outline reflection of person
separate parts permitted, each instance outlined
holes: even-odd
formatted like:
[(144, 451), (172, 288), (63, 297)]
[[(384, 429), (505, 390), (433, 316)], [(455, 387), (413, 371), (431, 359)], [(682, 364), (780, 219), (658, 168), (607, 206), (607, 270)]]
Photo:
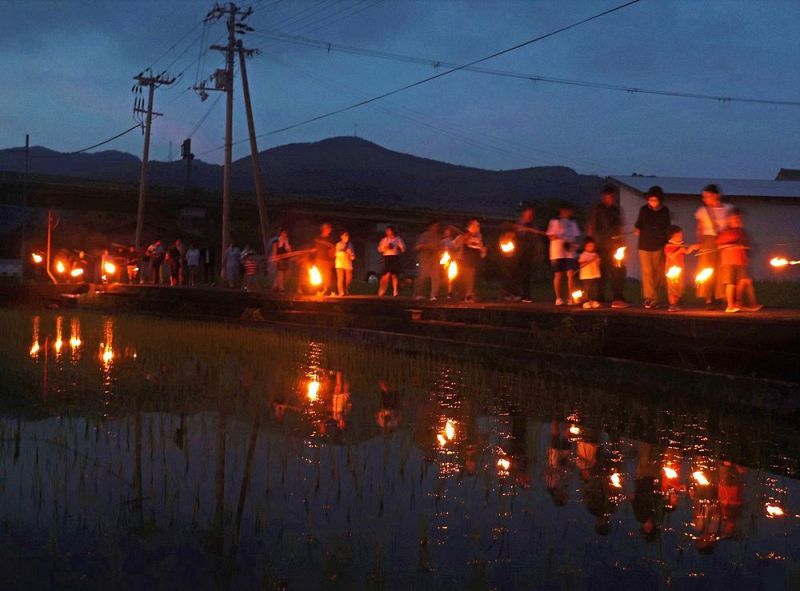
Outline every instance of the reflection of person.
[(732, 208), (729, 204), (722, 203), (719, 188), (713, 184), (708, 184), (702, 191), (702, 205), (695, 211), (695, 218), (697, 222), (697, 238), (700, 245), (701, 253), (698, 260), (698, 269), (711, 268), (715, 271), (710, 280), (697, 285), (697, 297), (705, 300), (707, 307), (712, 307), (714, 300), (722, 300), (724, 296), (724, 288), (719, 276), (719, 266), (720, 252), (717, 248), (716, 242), (721, 232), (727, 228), (729, 216)]
[(569, 439), (564, 435), (558, 421), (552, 420), (550, 430), (550, 440), (548, 451), (547, 467), (544, 472), (544, 478), (547, 490), (556, 505), (561, 506), (565, 505), (569, 495), (568, 490), (571, 455), (571, 445)]
[[(550, 220), (547, 229), (547, 235), (550, 241), (549, 254), (552, 269), (554, 273), (553, 285), (555, 294), (555, 305), (560, 306), (568, 302), (574, 304), (578, 303), (571, 300), (571, 294), (575, 291), (574, 276), (578, 268), (577, 258), (578, 242), (580, 235), (580, 230), (577, 224), (572, 218), (573, 210), (572, 206), (564, 205), (559, 210), (559, 217)], [(561, 290), (564, 274), (567, 278), (568, 290), (568, 297), (563, 299)]]
[(378, 295), (382, 296), (386, 294), (390, 280), (392, 285), (393, 295), (398, 297), (399, 293), (400, 256), (404, 253), (406, 248), (404, 241), (396, 233), (394, 227), (388, 226), (385, 231), (385, 235), (381, 240), (378, 246), (378, 251), (383, 257), (383, 271), (380, 279)]
[(611, 472), (610, 457), (607, 450), (599, 444), (599, 437), (595, 430), (587, 428), (581, 440), (578, 444), (578, 457), (577, 462), (581, 477), (584, 483), (582, 490), (583, 501), (589, 513), (595, 517), (595, 531), (600, 535), (608, 535), (611, 530), (611, 516), (616, 509), (617, 503), (612, 497), (615, 491), (611, 490), (610, 478)]
[(663, 285), (664, 273), (664, 247), (668, 238), (668, 231), (671, 224), (670, 209), (663, 205), (664, 194), (662, 188), (658, 186), (653, 186), (646, 193), (646, 204), (640, 210), (635, 226), (635, 232), (638, 236), (638, 250), (644, 307), (650, 309), (658, 307), (659, 291)]
[(350, 396), (350, 387), (349, 383), (343, 376), (342, 371), (337, 371), (336, 376), (334, 392), (332, 396), (331, 409), (331, 414), (336, 426), (341, 432), (345, 427), (345, 422), (346, 414), (349, 413), (351, 407)]
[(718, 498), (720, 503), (722, 524), (720, 537), (729, 539), (738, 536), (738, 522), (744, 506), (744, 476), (746, 472), (746, 468), (732, 463), (728, 461), (724, 461), (719, 468)]
[(528, 460), (526, 436), (527, 430), (527, 417), (515, 408), (510, 410), (511, 424), (511, 442), (509, 452), (512, 462), (512, 469), (514, 472), (517, 484), (523, 488), (529, 488), (531, 484), (531, 476), (528, 470)]
[(690, 497), (693, 503), (693, 522), (696, 533), (695, 540), (695, 546), (700, 553), (709, 554), (713, 552), (719, 539), (721, 524), (721, 509), (718, 496), (718, 488), (715, 483), (716, 471), (703, 471), (710, 482), (709, 486), (693, 485), (690, 489)]
[(641, 525), (641, 533), (646, 541), (653, 542), (657, 539), (660, 525), (663, 519), (664, 497), (656, 490), (660, 475), (660, 467), (656, 451), (650, 443), (640, 442), (638, 446), (638, 459), (635, 477), (634, 492), (630, 499), (634, 515), (637, 520)]
[(396, 389), (385, 381), (381, 380), (379, 386), (381, 393), (381, 407), (376, 416), (376, 420), (379, 427), (387, 432), (392, 432), (397, 428), (399, 421), (398, 393)]

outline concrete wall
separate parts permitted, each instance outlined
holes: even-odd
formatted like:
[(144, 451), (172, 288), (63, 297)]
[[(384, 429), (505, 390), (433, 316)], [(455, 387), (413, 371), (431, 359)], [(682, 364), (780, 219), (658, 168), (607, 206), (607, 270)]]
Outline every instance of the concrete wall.
[[(774, 256), (780, 255), (800, 260), (800, 243), (778, 246), (779, 242), (800, 241), (800, 199), (738, 197), (730, 197), (725, 200), (745, 211), (745, 225), (755, 246), (751, 252), (751, 271), (756, 279), (791, 280), (800, 280), (800, 266), (786, 269), (777, 273), (769, 266), (769, 260)], [(696, 223), (693, 215), (701, 203), (699, 196), (667, 196), (665, 203), (670, 209), (673, 222), (683, 228), (686, 242), (691, 243), (696, 240)], [(641, 194), (626, 187), (620, 187), (620, 203), (626, 219), (626, 230), (632, 230), (639, 210), (645, 204)], [(636, 236), (630, 235), (627, 240), (629, 249), (626, 261), (628, 276), (640, 278)], [(696, 257), (689, 256), (687, 277), (694, 277)]]

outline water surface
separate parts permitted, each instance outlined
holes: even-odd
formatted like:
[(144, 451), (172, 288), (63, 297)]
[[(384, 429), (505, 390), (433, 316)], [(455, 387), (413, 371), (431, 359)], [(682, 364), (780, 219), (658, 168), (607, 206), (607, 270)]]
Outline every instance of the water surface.
[(677, 392), (668, 396), (649, 392), (604, 390), (601, 385), (504, 371), (432, 357), (395, 354), (342, 343), (321, 343), (244, 327), (173, 321), (146, 317), (0, 310), (0, 524), (0, 587), (87, 589), (351, 588), (588, 589), (800, 589), (800, 486), (798, 482), (798, 429), (778, 417)]

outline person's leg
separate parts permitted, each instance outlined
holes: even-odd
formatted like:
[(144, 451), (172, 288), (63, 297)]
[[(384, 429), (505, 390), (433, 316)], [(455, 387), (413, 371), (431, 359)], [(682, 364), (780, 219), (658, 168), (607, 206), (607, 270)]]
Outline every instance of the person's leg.
[(598, 246), (597, 251), (600, 258), (601, 276), (597, 281), (597, 295), (596, 300), (602, 302), (606, 302), (606, 286), (611, 283), (612, 275), (611, 266), (611, 250), (607, 248), (602, 248)]
[(391, 276), (393, 292), (393, 296), (398, 296), (399, 294), (399, 278), (397, 273), (392, 273)]
[(560, 293), (563, 273), (559, 271), (554, 272), (553, 285), (555, 297), (557, 301), (562, 299)]
[[(702, 254), (698, 257), (697, 267), (698, 271), (706, 268), (710, 268), (714, 269), (714, 274), (717, 275), (719, 270), (717, 263), (717, 249), (715, 236), (703, 236), (700, 247)], [(712, 304), (715, 291), (715, 287), (717, 279), (716, 278), (712, 281), (705, 281), (697, 286), (697, 297), (703, 299), (708, 304)]]
[(652, 270), (654, 286), (654, 299), (657, 304), (661, 298), (661, 293), (664, 287), (665, 275), (665, 256), (663, 250), (652, 252)]
[(465, 299), (473, 299), (475, 296), (475, 269), (471, 266), (462, 264), (461, 268), (461, 272), (464, 289)]
[[(742, 285), (741, 289), (742, 293), (746, 298), (749, 303), (748, 306), (751, 307), (758, 307), (760, 306), (757, 300), (752, 279), (750, 278), (745, 278), (740, 282)], [(740, 302), (744, 303), (744, 298), (740, 296)]]
[(576, 290), (575, 279), (574, 280), (575, 274), (575, 270), (568, 270), (566, 274), (567, 276), (568, 290), (568, 294), (571, 299), (572, 293)]
[(441, 274), (440, 265), (435, 261), (428, 264), (428, 273), (430, 277), (431, 289), (431, 298), (438, 298), (439, 294), (440, 286), (440, 280)]
[(350, 291), (352, 280), (353, 273), (352, 269), (346, 269), (345, 272), (345, 295), (350, 295)]
[(521, 297), (525, 300), (532, 300), (531, 293), (531, 286), (533, 267), (533, 261), (527, 257), (520, 260), (519, 273), (519, 280)]
[(639, 251), (642, 297), (646, 304), (650, 302), (653, 298), (652, 274), (650, 252), (639, 250)]
[(730, 309), (736, 309), (736, 285), (732, 283), (727, 283), (725, 287), (726, 289), (727, 307)]
[(426, 263), (422, 261), (419, 261), (418, 274), (414, 281), (413, 290), (413, 294), (415, 298), (420, 299), (424, 297), (424, 290), (427, 279), (428, 271)]
[(378, 295), (383, 296), (386, 292), (389, 283), (390, 273), (384, 273), (381, 277), (379, 282), (379, 286)]
[(337, 296), (344, 296), (344, 269), (340, 268), (336, 268), (337, 282)]

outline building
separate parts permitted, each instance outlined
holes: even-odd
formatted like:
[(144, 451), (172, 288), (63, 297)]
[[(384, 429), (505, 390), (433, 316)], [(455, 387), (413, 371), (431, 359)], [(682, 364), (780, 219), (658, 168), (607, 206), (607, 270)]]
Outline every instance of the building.
[[(619, 188), (620, 201), (627, 223), (626, 230), (632, 231), (639, 210), (644, 204), (644, 194), (652, 185), (659, 185), (665, 192), (665, 203), (670, 209), (673, 222), (683, 228), (686, 242), (695, 242), (696, 228), (694, 213), (701, 204), (700, 195), (704, 186), (710, 183), (716, 183), (722, 192), (724, 200), (743, 210), (745, 214), (745, 226), (750, 233), (753, 246), (751, 253), (751, 269), (755, 279), (785, 279), (800, 280), (800, 274), (789, 268), (778, 273), (768, 264), (771, 258), (778, 255), (800, 260), (800, 181), (660, 177), (648, 176), (614, 176), (608, 180)], [(639, 269), (635, 235), (628, 235), (629, 255), (625, 258), (629, 277), (639, 278)], [(689, 272), (693, 275), (695, 270), (689, 265)]]
[(781, 181), (800, 181), (800, 169), (781, 168), (776, 176), (776, 180)]

